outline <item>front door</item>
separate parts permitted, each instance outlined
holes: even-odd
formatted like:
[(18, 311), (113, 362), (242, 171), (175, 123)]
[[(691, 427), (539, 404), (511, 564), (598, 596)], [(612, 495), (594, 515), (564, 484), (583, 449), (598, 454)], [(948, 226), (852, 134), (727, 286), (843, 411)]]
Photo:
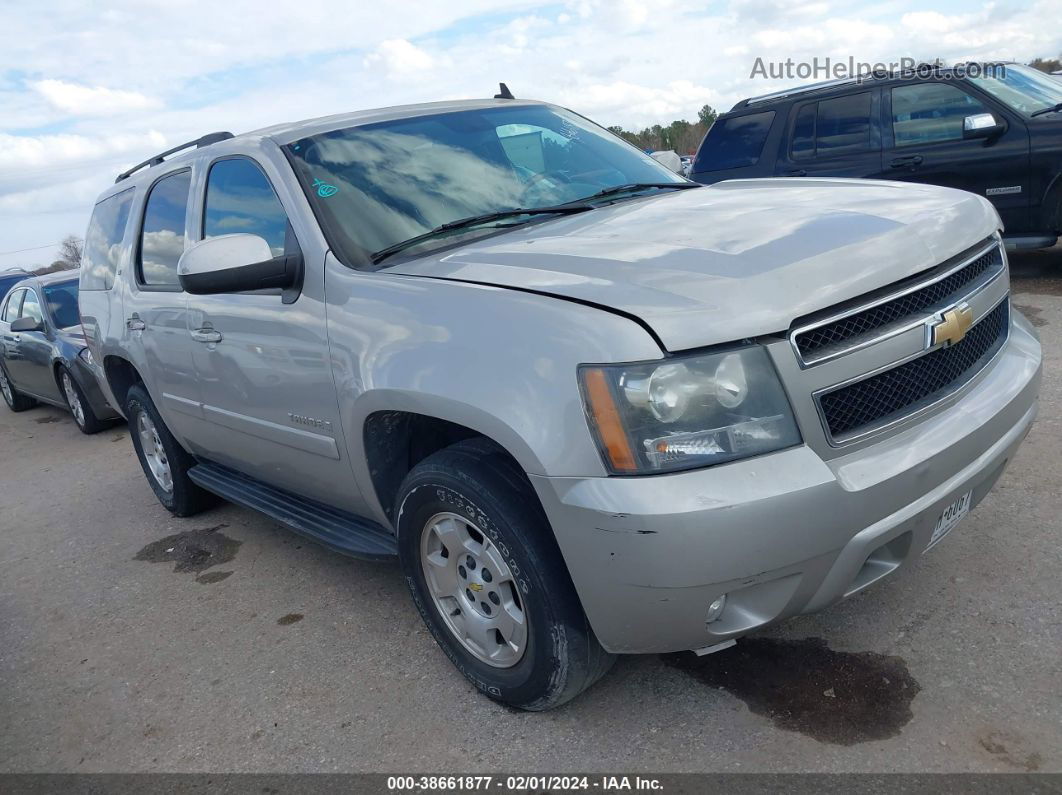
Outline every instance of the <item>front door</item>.
[[(1030, 184), (1029, 140), (1025, 125), (1014, 115), (988, 104), (960, 83), (919, 81), (888, 88), (884, 105), (885, 131), (882, 178), (939, 185), (968, 191), (989, 199), (1000, 214), (1008, 231), (1029, 230)], [(1008, 124), (1006, 131), (995, 139), (963, 139), (963, 122), (966, 116), (989, 113)]]
[[(323, 263), (306, 259), (303, 287), (295, 302), (286, 303), (278, 291), (190, 297), (190, 323), (195, 344), (193, 357), (201, 389), (203, 414), (211, 430), (196, 441), (197, 453), (273, 485), (353, 511), (361, 505), (343, 445), (337, 397), (329, 355), (323, 297)], [(276, 256), (299, 253), (299, 243), (282, 204), (264, 170), (247, 157), (229, 157), (213, 162), (207, 174), (201, 230), (203, 238), (246, 232), (264, 238)]]
[(788, 148), (780, 152), (776, 166), (776, 176), (808, 177), (868, 177), (880, 169), (881, 139), (878, 121), (879, 115), (880, 92), (874, 89), (826, 99), (795, 104), (791, 113), (786, 139)]

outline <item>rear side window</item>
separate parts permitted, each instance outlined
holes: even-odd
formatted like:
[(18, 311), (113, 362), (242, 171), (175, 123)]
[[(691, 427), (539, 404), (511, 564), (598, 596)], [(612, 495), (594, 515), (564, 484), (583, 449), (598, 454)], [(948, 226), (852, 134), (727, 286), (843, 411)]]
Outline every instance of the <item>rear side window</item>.
[(84, 257), (80, 277), (80, 290), (109, 290), (113, 285), (118, 263), (118, 259), (128, 220), (134, 189), (130, 189), (98, 202), (93, 211), (85, 238)]
[(698, 172), (724, 170), (751, 166), (756, 164), (761, 154), (775, 115), (774, 110), (752, 114), (726, 118), (715, 122), (710, 129), (698, 153), (693, 171)]
[(141, 283), (146, 286), (167, 287), (178, 286), (177, 263), (185, 248), (185, 222), (191, 175), (189, 171), (182, 171), (163, 178), (153, 186), (147, 200), (144, 217), (138, 256), (138, 270)]
[(871, 150), (871, 123), (872, 95), (870, 91), (803, 105), (798, 111), (794, 123), (790, 152), (794, 159), (817, 157), (826, 157)]
[(21, 307), (22, 301), (26, 291), (21, 289), (12, 292), (4, 309), (3, 320), (9, 323), (18, 318)]
[(963, 120), (966, 116), (989, 112), (983, 104), (965, 92), (951, 85), (936, 83), (923, 83), (892, 88), (891, 95), (893, 132), (896, 146), (901, 146), (963, 139)]
[(275, 256), (284, 255), (289, 220), (269, 180), (256, 164), (244, 157), (217, 161), (210, 169), (207, 186), (203, 230), (204, 238), (237, 233), (253, 234), (264, 238)]

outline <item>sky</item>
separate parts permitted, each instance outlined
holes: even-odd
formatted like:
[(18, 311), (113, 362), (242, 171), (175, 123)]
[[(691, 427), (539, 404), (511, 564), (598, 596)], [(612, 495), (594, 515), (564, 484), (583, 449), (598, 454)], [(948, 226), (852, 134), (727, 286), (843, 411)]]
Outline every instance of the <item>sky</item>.
[(171, 146), (215, 130), (243, 132), (276, 123), (360, 109), (445, 99), (492, 96), (504, 80), (517, 97), (553, 101), (605, 124), (636, 128), (681, 118), (692, 119), (705, 103), (723, 111), (741, 99), (802, 81), (750, 79), (757, 58), (777, 62), (828, 58), (887, 63), (901, 60), (1028, 60), (1062, 54), (1062, 0), (908, 2), (733, 0), (717, 2), (610, 0), (449, 0), (266, 2), (262, 0), (134, 0), (108, 3), (0, 0), (0, 268), (45, 265), (55, 259), (57, 243), (68, 234), (83, 236), (95, 197), (125, 168)]

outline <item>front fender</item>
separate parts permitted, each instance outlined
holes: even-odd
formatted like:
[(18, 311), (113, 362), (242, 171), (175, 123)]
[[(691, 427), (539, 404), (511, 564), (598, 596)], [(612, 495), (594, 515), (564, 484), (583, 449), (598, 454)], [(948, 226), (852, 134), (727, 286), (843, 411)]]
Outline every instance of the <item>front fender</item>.
[(503, 446), (530, 475), (600, 477), (606, 474), (585, 419), (577, 381), (577, 368), (580, 363), (654, 359), (663, 353), (646, 330), (630, 319), (572, 301), (513, 290), (420, 277), (354, 271), (329, 256), (326, 268), (327, 318), (330, 350), (346, 444), (357, 481), (367, 501), (376, 502), (365, 456), (363, 429), (367, 417), (377, 411), (406, 411), (446, 420), (473, 429)]

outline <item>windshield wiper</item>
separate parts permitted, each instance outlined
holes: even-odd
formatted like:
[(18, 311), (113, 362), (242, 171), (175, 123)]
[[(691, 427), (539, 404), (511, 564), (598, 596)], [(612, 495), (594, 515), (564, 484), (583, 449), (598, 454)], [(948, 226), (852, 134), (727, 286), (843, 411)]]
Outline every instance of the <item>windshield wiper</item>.
[(560, 214), (572, 214), (594, 209), (591, 205), (574, 203), (540, 208), (518, 208), (482, 214), (460, 219), (442, 224), (420, 235), (399, 242), (373, 253), (370, 258), (374, 264), (378, 264), (385, 259), (410, 247), (452, 231), (468, 228), (498, 220), (525, 215)]
[(651, 189), (687, 189), (704, 187), (699, 183), (691, 182), (680, 182), (672, 183), (632, 183), (615, 186), (601, 190), (589, 196), (576, 200), (581, 203), (618, 194)]
[(1056, 105), (1036, 111), (1030, 114), (1030, 117), (1035, 117), (1041, 115), (1048, 114), (1046, 113), (1062, 112), (1062, 103), (1055, 104)]

